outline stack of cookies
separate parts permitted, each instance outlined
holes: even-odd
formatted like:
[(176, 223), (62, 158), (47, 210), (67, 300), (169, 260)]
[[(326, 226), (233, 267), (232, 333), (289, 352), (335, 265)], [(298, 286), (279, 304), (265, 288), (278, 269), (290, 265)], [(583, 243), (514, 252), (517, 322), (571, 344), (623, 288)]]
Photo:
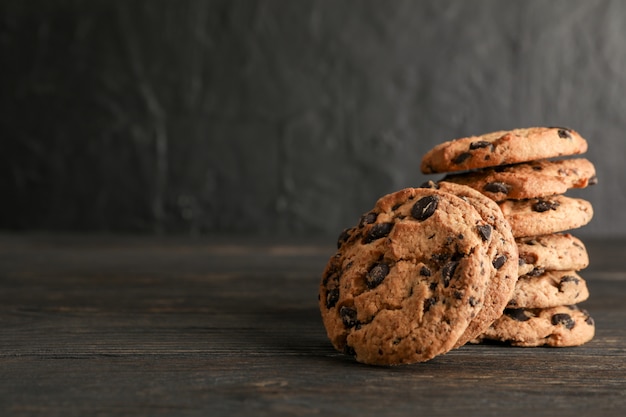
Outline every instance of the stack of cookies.
[(370, 211), (362, 215), (357, 224), (341, 233), (337, 243), (338, 249), (325, 268), (319, 290), (319, 306), (327, 333), (335, 348), (363, 363), (389, 365), (426, 361), (468, 342), (492, 339), (523, 346), (570, 346), (583, 343), (593, 337), (593, 322), (586, 312), (574, 306), (588, 296), (585, 281), (575, 272), (587, 266), (588, 258), (582, 242), (564, 231), (582, 226), (591, 219), (592, 211), (589, 202), (562, 196), (567, 189), (594, 183), (594, 167), (584, 159), (552, 161), (548, 158), (579, 154), (586, 150), (586, 142), (574, 131), (561, 128), (530, 128), (455, 140), (437, 146), (425, 155), (422, 165), (423, 173), (448, 173), (442, 182), (429, 182), (418, 188), (408, 188), (381, 197)]
[(584, 244), (577, 238), (565, 232), (587, 224), (593, 216), (592, 206), (588, 201), (563, 195), (568, 189), (585, 187), (597, 182), (595, 168), (591, 162), (583, 158), (559, 158), (584, 153), (587, 149), (587, 142), (574, 130), (563, 128), (530, 128), (489, 134), (477, 137), (464, 138), (437, 146), (424, 156), (421, 168), (424, 173), (449, 173), (442, 180), (470, 187), (497, 202), (510, 226), (519, 250), (519, 279), (502, 317), (495, 321), (477, 340), (498, 340), (518, 346), (575, 346), (586, 342), (594, 336), (594, 321), (585, 311), (575, 306), (589, 297), (585, 280), (576, 272), (587, 267), (589, 261)]

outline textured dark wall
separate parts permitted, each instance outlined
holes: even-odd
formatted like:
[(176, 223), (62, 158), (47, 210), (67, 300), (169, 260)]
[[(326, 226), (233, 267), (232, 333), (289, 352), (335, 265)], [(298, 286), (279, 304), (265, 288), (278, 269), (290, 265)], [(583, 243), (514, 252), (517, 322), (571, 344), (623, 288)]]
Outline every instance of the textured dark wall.
[(577, 0), (541, 1), (155, 1), (36, 1), (0, 1), (0, 228), (7, 230), (49, 230), (221, 234), (333, 235), (350, 225), (384, 193), (425, 181), (418, 168), (422, 155), (436, 143), (460, 136), (531, 125), (565, 125), (580, 131), (591, 143), (587, 157), (597, 164), (600, 184), (573, 194), (592, 200), (596, 211), (595, 220), (578, 235), (626, 235), (625, 155), (626, 107), (626, 2)]

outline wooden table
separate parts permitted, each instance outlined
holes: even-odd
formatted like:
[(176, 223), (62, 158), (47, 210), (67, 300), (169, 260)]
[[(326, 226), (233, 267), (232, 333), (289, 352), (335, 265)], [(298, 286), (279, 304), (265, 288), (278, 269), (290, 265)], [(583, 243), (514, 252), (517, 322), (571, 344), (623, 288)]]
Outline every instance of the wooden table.
[(353, 416), (395, 415), (434, 416), (625, 415), (626, 399), (626, 241), (586, 241), (592, 265), (580, 274), (587, 279), (592, 297), (583, 304), (597, 321), (596, 337), (589, 344), (574, 348), (516, 348), (488, 345), (466, 346), (425, 363), (399, 367), (374, 367), (362, 365), (334, 351), (326, 337), (317, 309), (317, 286), (322, 269), (333, 250), (333, 242), (269, 242), (249, 240), (116, 237), (2, 235), (0, 245), (0, 415), (90, 416), (119, 415), (171, 416), (296, 415)]

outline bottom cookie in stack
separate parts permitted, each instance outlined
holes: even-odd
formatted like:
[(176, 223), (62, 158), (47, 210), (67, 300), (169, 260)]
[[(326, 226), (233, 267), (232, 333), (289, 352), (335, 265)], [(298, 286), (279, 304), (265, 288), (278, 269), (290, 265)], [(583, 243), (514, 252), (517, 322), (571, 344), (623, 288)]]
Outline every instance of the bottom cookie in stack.
[(565, 347), (582, 345), (593, 338), (595, 331), (594, 321), (587, 311), (574, 305), (543, 308), (513, 308), (505, 309), (504, 314), (489, 327), (483, 334), (472, 342), (476, 343), (487, 340), (505, 342), (513, 346), (528, 347), (546, 346), (557, 347)]

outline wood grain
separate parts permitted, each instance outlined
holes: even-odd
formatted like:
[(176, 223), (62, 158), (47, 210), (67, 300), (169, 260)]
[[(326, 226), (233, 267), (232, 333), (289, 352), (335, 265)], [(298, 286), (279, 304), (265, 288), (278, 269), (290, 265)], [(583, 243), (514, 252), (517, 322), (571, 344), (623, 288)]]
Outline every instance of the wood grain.
[(46, 415), (81, 416), (87, 415), (204, 416), (261, 415), (451, 415), (621, 415), (626, 409), (626, 309), (623, 301), (626, 296), (626, 241), (587, 241), (592, 265), (581, 274), (589, 284), (591, 298), (584, 304), (598, 323), (596, 337), (585, 346), (564, 349), (516, 348), (492, 345), (466, 346), (423, 364), (399, 367), (366, 367), (334, 351), (327, 339), (317, 309), (317, 285), (322, 270), (334, 247), (325, 243), (137, 238), (3, 235), (0, 244), (0, 416)]

